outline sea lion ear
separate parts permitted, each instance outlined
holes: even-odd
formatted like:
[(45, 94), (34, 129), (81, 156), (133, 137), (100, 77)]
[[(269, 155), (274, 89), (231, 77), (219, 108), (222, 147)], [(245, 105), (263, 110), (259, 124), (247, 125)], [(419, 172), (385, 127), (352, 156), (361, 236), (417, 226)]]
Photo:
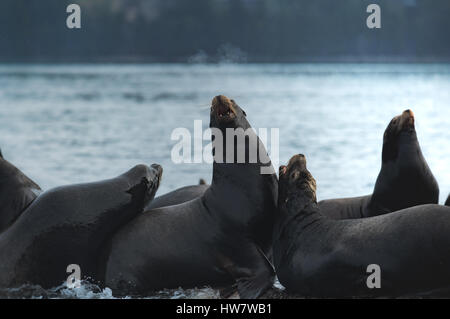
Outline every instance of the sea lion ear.
[(246, 116), (247, 116), (246, 112), (243, 110), (242, 111), (245, 117)]
[(3, 158), (3, 157), (1, 149), (0, 150), (0, 158), (4, 159)]

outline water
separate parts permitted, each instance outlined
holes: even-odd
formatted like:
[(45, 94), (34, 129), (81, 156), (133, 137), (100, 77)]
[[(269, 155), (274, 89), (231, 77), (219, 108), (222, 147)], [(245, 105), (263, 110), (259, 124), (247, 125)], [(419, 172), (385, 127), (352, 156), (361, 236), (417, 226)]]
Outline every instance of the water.
[(382, 138), (384, 130), (391, 118), (410, 107), (416, 115), (416, 128), (423, 152), (440, 186), (442, 203), (450, 190), (450, 65), (438, 64), (419, 65), (411, 64), (255, 64), (247, 65), (225, 64), (212, 65), (192, 64), (112, 65), (0, 65), (0, 145), (4, 156), (27, 174), (45, 189), (65, 184), (93, 181), (118, 175), (139, 163), (160, 163), (164, 168), (164, 176), (158, 194), (211, 177), (211, 164), (174, 164), (171, 159), (171, 149), (176, 142), (170, 139), (174, 128), (183, 127), (193, 130), (194, 120), (202, 120), (204, 128), (208, 126), (210, 101), (216, 94), (224, 94), (234, 99), (246, 112), (253, 128), (280, 128), (280, 162), (285, 163), (294, 154), (302, 152), (307, 156), (310, 170), (318, 182), (318, 199), (371, 194), (380, 166)]

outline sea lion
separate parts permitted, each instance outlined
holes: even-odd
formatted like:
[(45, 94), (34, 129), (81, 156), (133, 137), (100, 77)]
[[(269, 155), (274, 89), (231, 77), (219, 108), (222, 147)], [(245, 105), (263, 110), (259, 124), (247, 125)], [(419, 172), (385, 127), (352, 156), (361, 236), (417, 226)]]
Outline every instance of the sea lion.
[(33, 181), (24, 174), (16, 167), (5, 159), (4, 158), (0, 149), (0, 233), (7, 229), (30, 204), (34, 201), (41, 191), (41, 188)]
[(148, 204), (145, 210), (150, 210), (156, 208), (175, 205), (183, 203), (199, 197), (203, 195), (206, 190), (210, 186), (201, 178), (198, 185), (192, 185), (183, 187), (157, 197), (152, 201)]
[[(323, 215), (316, 201), (316, 182), (306, 167), (306, 161), (304, 155), (295, 155), (286, 166), (280, 166), (278, 209), (277, 219), (274, 236), (274, 262), (280, 283), (290, 292), (316, 297), (353, 297), (388, 296), (392, 297), (444, 288), (450, 286), (450, 207), (433, 204), (421, 205), (384, 215), (357, 219), (333, 220)], [(373, 274), (375, 266), (379, 266), (381, 288), (369, 288), (367, 282), (373, 280), (369, 276)]]
[[(212, 101), (210, 120), (210, 127), (217, 132), (213, 134), (213, 176), (211, 185), (202, 196), (178, 205), (162, 207), (144, 212), (119, 231), (112, 240), (112, 247), (107, 266), (106, 285), (113, 289), (113, 294), (146, 294), (153, 291), (165, 288), (191, 287), (207, 285), (215, 287), (236, 283), (239, 294), (242, 298), (255, 298), (272, 286), (274, 275), (273, 267), (266, 257), (271, 250), (273, 221), (276, 210), (277, 182), (276, 174), (261, 174), (261, 168), (273, 168), (264, 147), (246, 119), (246, 114), (234, 101), (224, 96), (216, 96)], [(251, 147), (256, 145), (249, 141), (259, 144), (259, 152), (255, 162), (249, 162)], [(227, 130), (231, 132), (244, 132), (248, 134), (244, 139), (226, 135)], [(239, 149), (244, 149), (246, 157), (243, 163), (236, 161)], [(231, 162), (225, 162), (227, 155), (231, 158)]]
[(68, 265), (75, 264), (80, 266), (82, 275), (99, 283), (104, 282), (105, 260), (109, 251), (108, 244), (113, 234), (121, 225), (142, 212), (145, 206), (153, 197), (158, 187), (163, 168), (155, 164), (150, 168), (145, 165), (138, 165), (127, 172), (115, 178), (97, 182), (58, 187), (45, 192), (36, 199), (11, 227), (0, 235), (0, 287), (16, 287), (26, 283), (36, 284), (46, 288), (58, 286), (68, 277), (66, 270)]
[(406, 110), (400, 115), (393, 118), (384, 132), (382, 155), (382, 166), (376, 182), (373, 194), (361, 197), (323, 200), (319, 204), (322, 214), (334, 219), (357, 218), (380, 215), (406, 208), (424, 204), (437, 204), (439, 199), (439, 189), (438, 184), (422, 154), (415, 129), (415, 119), (412, 110)]

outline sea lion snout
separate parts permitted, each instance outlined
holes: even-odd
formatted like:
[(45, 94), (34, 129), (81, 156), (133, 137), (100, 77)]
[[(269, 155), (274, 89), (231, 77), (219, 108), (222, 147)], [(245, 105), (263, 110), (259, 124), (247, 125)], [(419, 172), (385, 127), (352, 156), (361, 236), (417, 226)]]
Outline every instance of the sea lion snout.
[(157, 174), (159, 178), (162, 176), (163, 169), (161, 165), (157, 164), (152, 164), (151, 167), (157, 171)]
[(306, 165), (307, 165), (306, 161), (306, 157), (302, 154), (296, 154), (298, 155), (294, 155), (289, 161), (288, 166), (288, 170), (292, 169), (293, 168), (297, 168), (300, 170), (306, 170)]
[(226, 118), (231, 119), (235, 117), (236, 116), (232, 101), (227, 97), (223, 95), (218, 95), (213, 98), (212, 103), (211, 109), (216, 115), (218, 119), (224, 119)]
[(403, 114), (403, 115), (407, 114), (406, 115), (414, 117), (414, 114), (412, 110), (408, 109), (404, 111)]
[[(291, 180), (298, 180), (300, 176), (301, 177), (308, 177), (303, 173), (308, 172), (306, 166), (306, 157), (302, 154), (299, 154), (292, 156), (287, 165), (287, 166), (282, 165), (279, 169), (279, 175)], [(285, 176), (288, 175), (287, 177)]]
[(158, 189), (161, 182), (163, 171), (163, 169), (161, 165), (157, 164), (153, 164), (152, 163), (151, 168), (155, 170), (156, 174), (156, 181), (157, 187)]
[(406, 109), (402, 114), (400, 120), (400, 129), (414, 127), (415, 119), (413, 111), (409, 109)]

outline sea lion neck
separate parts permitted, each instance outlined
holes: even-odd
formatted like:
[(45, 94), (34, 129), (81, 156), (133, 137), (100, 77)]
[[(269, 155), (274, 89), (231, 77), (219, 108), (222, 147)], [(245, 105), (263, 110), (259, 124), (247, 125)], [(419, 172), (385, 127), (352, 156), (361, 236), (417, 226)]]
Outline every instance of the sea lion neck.
[(281, 166), (280, 169), (278, 207), (280, 215), (284, 215), (289, 220), (296, 220), (300, 223), (310, 219), (311, 217), (315, 218), (320, 216), (316, 196), (316, 184), (315, 180), (306, 167), (306, 158), (301, 153), (291, 158), (287, 166)]
[(310, 210), (314, 210), (315, 207), (318, 207), (316, 197), (314, 192), (306, 192), (304, 189), (308, 187), (301, 188), (303, 189), (289, 187), (288, 185), (284, 186), (280, 185), (279, 190), (278, 203), (278, 207), (282, 210), (286, 212), (291, 215), (308, 213)]
[(416, 133), (413, 129), (412, 131), (408, 131), (402, 132), (394, 139), (387, 141), (383, 144), (382, 155), (382, 166), (381, 170), (393, 165), (399, 167), (403, 166), (407, 167), (411, 165), (404, 165), (409, 163), (413, 163), (418, 160), (423, 161), (423, 157), (420, 145)]
[(420, 147), (415, 129), (410, 129), (412, 130), (402, 131), (398, 135), (390, 137), (389, 139), (383, 141), (382, 156), (382, 165), (399, 160), (399, 155), (408, 153), (408, 156), (416, 156), (413, 154), (419, 151), (420, 153)]
[(315, 198), (308, 194), (303, 193), (301, 190), (295, 189), (290, 189), (290, 194), (285, 194), (288, 192), (281, 190), (281, 185), (279, 185), (279, 194), (277, 219), (278, 219), (275, 227), (280, 236), (287, 229), (293, 229), (300, 230), (302, 233), (317, 222), (325, 218), (320, 212), (320, 210)]
[(269, 174), (263, 174), (262, 168), (267, 167), (271, 167), (271, 161), (264, 146), (246, 118), (243, 115), (239, 122), (225, 127), (215, 127), (216, 133), (212, 131), (213, 159), (214, 157), (212, 185), (224, 184), (224, 176), (227, 184), (233, 184), (233, 187), (240, 188), (255, 187), (255, 181), (264, 181), (264, 175), (271, 175)]
[(421, 152), (421, 150), (416, 131), (412, 130), (413, 131), (401, 132), (399, 135), (398, 140), (398, 144), (399, 154), (407, 153), (411, 153), (410, 156), (414, 155), (417, 151)]

